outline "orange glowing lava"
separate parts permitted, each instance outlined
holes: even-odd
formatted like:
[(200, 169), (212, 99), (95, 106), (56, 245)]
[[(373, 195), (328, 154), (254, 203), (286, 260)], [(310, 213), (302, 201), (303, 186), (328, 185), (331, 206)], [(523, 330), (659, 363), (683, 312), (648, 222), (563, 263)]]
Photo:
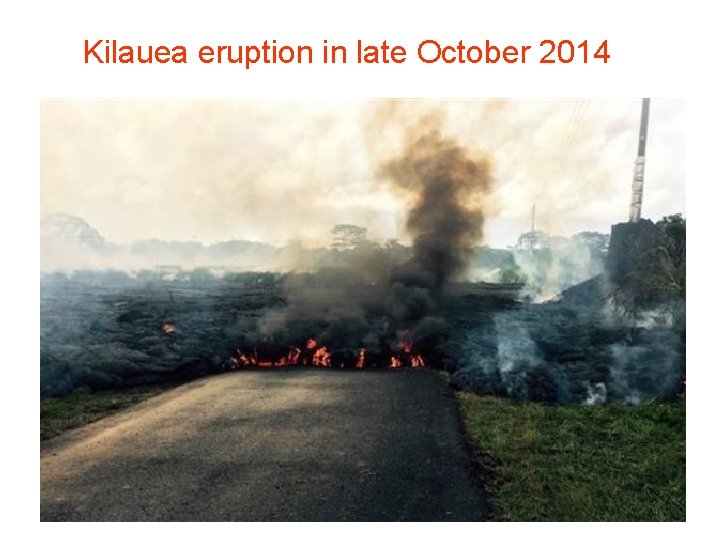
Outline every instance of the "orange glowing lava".
[(365, 357), (366, 349), (364, 348), (360, 348), (357, 361), (355, 365), (356, 369), (363, 369), (365, 365)]
[(331, 354), (326, 346), (322, 346), (317, 349), (313, 355), (312, 365), (318, 367), (330, 367)]
[(408, 330), (403, 335), (399, 344), (400, 351), (390, 357), (380, 360), (374, 357), (369, 361), (366, 348), (360, 346), (355, 355), (349, 356), (343, 353), (333, 360), (333, 354), (330, 347), (320, 344), (316, 338), (308, 338), (304, 347), (289, 347), (284, 355), (274, 358), (260, 355), (257, 348), (242, 350), (238, 348), (233, 353), (225, 365), (226, 369), (233, 370), (244, 368), (276, 368), (292, 366), (307, 366), (319, 368), (345, 368), (364, 369), (370, 367), (388, 367), (395, 369), (407, 366), (414, 368), (424, 367), (426, 363), (422, 356), (416, 352), (412, 352), (413, 344)]
[(411, 357), (411, 367), (416, 368), (425, 366), (425, 363), (421, 355), (416, 355)]
[(175, 334), (176, 330), (175, 326), (173, 324), (169, 323), (165, 323), (161, 328), (162, 333), (166, 335), (171, 335)]

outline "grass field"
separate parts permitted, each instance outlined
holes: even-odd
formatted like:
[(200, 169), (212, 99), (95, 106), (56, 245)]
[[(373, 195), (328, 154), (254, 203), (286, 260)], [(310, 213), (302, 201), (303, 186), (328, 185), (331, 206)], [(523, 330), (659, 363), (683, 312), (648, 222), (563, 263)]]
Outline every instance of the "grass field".
[(41, 399), (40, 414), (40, 436), (42, 440), (56, 436), (65, 431), (97, 420), (149, 398), (177, 385), (178, 384), (158, 384), (138, 387), (115, 391), (72, 395), (64, 397)]
[(514, 521), (685, 521), (685, 398), (669, 403), (650, 403), (637, 406), (616, 405), (598, 406), (550, 406), (515, 402), (508, 399), (459, 393), (458, 398), (466, 429), (488, 482), (496, 519)]

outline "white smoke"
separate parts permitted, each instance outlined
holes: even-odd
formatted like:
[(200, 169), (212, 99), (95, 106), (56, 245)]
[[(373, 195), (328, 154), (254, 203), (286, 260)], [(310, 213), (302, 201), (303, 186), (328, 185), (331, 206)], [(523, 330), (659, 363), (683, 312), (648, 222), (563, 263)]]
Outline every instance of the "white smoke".
[(543, 237), (542, 244), (533, 249), (516, 249), (513, 254), (521, 277), (525, 284), (521, 295), (532, 303), (539, 303), (559, 299), (563, 290), (590, 279), (603, 272), (608, 236), (597, 233), (579, 233), (570, 238), (556, 237)]
[(583, 404), (587, 405), (602, 405), (606, 403), (607, 399), (607, 389), (605, 383), (600, 382), (593, 384), (587, 383), (587, 397)]
[(495, 329), (497, 336), (497, 365), (501, 380), (508, 393), (512, 394), (523, 391), (521, 387), (525, 382), (527, 370), (542, 363), (542, 357), (535, 343), (530, 336), (527, 327), (508, 314), (499, 314), (494, 317)]

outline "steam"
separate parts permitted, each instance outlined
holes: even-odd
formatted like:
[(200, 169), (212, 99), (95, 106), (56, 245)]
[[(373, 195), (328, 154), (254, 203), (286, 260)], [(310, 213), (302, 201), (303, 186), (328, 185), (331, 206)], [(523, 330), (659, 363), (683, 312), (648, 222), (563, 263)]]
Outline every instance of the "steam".
[(459, 368), (451, 378), (457, 387), (483, 394), (510, 396), (516, 399), (554, 403), (598, 405), (611, 401), (635, 405), (654, 398), (669, 398), (677, 392), (685, 371), (683, 343), (677, 330), (667, 321), (657, 318), (653, 324), (634, 329), (621, 317), (602, 316), (595, 310), (582, 305), (561, 301), (555, 304), (537, 305), (495, 314), (490, 325), (477, 325), (468, 331), (457, 361)]
[(577, 234), (570, 238), (550, 237), (544, 246), (538, 246), (535, 250), (521, 249), (514, 250), (513, 257), (525, 285), (522, 292), (522, 297), (532, 302), (542, 302), (559, 298), (562, 292), (570, 287), (583, 282), (603, 273), (609, 239), (609, 235), (585, 232)]

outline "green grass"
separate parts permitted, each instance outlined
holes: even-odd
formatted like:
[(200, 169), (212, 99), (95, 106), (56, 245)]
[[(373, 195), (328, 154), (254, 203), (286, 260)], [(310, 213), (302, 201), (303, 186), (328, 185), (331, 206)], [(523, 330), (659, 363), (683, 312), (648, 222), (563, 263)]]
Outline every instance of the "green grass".
[(613, 405), (601, 406), (551, 406), (513, 402), (508, 399), (459, 393), (458, 398), (466, 429), (476, 451), (476, 455), (489, 480), (490, 497), (496, 519), (514, 521), (684, 521), (686, 504), (685, 485), (685, 398), (671, 403), (654, 402), (638, 406)]
[(158, 384), (138, 387), (115, 391), (79, 394), (56, 398), (42, 398), (40, 406), (40, 434), (41, 440), (48, 439), (70, 429), (96, 421), (113, 413), (145, 400), (177, 385), (178, 384)]

